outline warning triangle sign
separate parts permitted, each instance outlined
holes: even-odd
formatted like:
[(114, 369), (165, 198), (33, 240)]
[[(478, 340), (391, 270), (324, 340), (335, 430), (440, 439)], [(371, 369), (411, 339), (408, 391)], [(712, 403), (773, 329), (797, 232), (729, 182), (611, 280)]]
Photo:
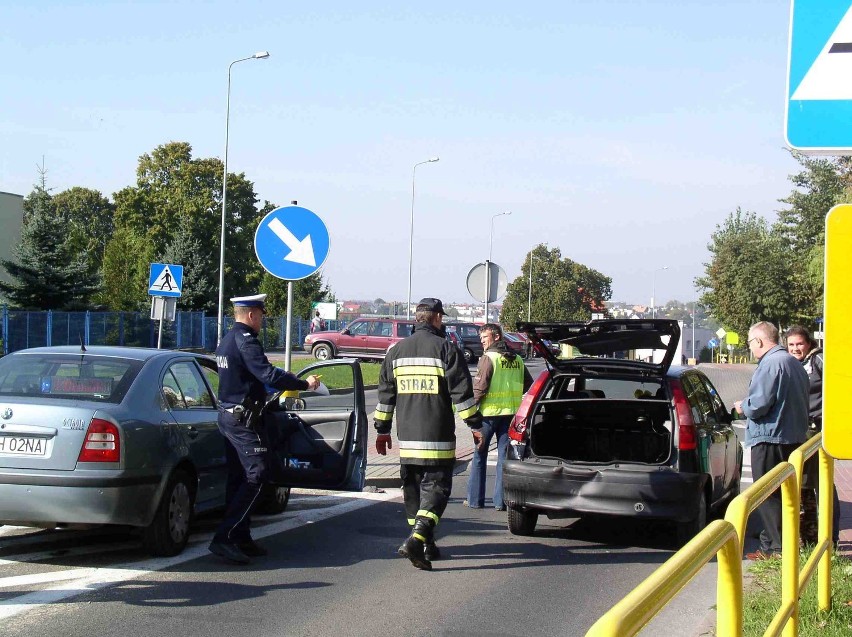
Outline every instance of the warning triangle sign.
[(181, 292), (168, 265), (165, 265), (159, 275), (149, 287), (149, 292), (153, 291), (158, 292)]
[(852, 84), (849, 80), (852, 75), (852, 7), (850, 7), (791, 97), (792, 100), (852, 100)]

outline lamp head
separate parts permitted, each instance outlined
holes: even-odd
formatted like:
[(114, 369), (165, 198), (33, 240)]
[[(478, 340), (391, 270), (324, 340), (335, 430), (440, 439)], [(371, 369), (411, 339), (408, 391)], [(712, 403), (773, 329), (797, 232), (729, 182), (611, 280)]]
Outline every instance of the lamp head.
[(265, 59), (269, 57), (270, 57), (270, 55), (268, 51), (261, 51), (256, 53), (251, 57), (254, 59)]
[(429, 162), (435, 162), (439, 161), (440, 158), (436, 156), (437, 157), (433, 157), (427, 160)]

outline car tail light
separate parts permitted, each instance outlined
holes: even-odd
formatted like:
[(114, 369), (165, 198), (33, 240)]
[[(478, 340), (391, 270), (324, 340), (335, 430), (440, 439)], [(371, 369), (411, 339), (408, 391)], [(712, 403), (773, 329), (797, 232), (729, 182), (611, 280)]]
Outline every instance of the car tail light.
[(679, 382), (673, 380), (671, 387), (674, 401), (678, 424), (678, 450), (695, 450), (697, 447), (697, 432), (690, 408), (682, 388)]
[(120, 440), (118, 427), (112, 423), (103, 419), (93, 418), (88, 427), (83, 445), (78, 458), (78, 462), (120, 462)]
[(531, 412), (533, 403), (537, 400), (550, 376), (549, 371), (545, 370), (538, 377), (528, 391), (523, 397), (520, 405), (510, 425), (508, 433), (511, 440), (518, 442), (523, 442), (525, 438), (528, 424), (528, 418)]

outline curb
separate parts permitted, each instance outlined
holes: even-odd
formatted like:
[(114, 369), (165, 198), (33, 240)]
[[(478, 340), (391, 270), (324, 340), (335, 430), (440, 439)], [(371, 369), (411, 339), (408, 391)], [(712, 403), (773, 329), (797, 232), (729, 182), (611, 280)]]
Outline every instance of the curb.
[[(387, 477), (369, 476), (365, 477), (365, 487), (394, 488), (401, 488), (402, 484), (400, 476)], [(464, 458), (455, 460), (453, 475), (455, 476), (465, 472), (470, 462), (470, 458)]]

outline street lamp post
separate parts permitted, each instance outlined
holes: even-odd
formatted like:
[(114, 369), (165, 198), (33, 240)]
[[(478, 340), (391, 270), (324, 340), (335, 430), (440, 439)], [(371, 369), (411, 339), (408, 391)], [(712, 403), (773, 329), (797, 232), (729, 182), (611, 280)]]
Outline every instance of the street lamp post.
[(531, 307), (532, 285), (532, 280), (533, 260), (534, 256), (532, 252), (530, 252), (529, 277), (528, 307), (528, 316), (527, 321), (530, 322), (531, 320)]
[(439, 157), (432, 157), (430, 159), (416, 163), (413, 168), (412, 181), (412, 192), (411, 207), (410, 230), (409, 259), (408, 286), (408, 291), (406, 311), (406, 318), (410, 320), (411, 314), (410, 308), (411, 304), (412, 278), (413, 256), (413, 241), (414, 219), (415, 182), (416, 172), (416, 168), (420, 165), (439, 161)]
[(226, 123), (222, 196), (220, 251), (219, 276), (219, 291), (217, 321), (217, 344), (222, 340), (224, 320), (223, 315), (224, 299), (224, 269), (225, 247), (226, 212), (227, 180), (228, 166), (229, 116), (230, 88), (231, 84), (231, 69), (235, 63), (255, 59), (266, 59), (271, 55), (266, 51), (261, 51), (249, 57), (236, 60), (230, 63), (228, 70), (228, 79), (226, 105)]
[(652, 318), (656, 318), (655, 294), (656, 284), (656, 273), (660, 271), (667, 270), (669, 266), (664, 266), (655, 270), (654, 269), (653, 278), (653, 282), (651, 302), (652, 308)]
[(491, 217), (489, 247), (489, 257), (486, 263), (486, 272), (484, 318), (484, 322), (488, 324), (488, 310), (489, 298), (491, 291), (491, 264), (493, 244), (493, 236), (494, 220), (498, 217), (512, 214), (510, 210), (496, 214)]

